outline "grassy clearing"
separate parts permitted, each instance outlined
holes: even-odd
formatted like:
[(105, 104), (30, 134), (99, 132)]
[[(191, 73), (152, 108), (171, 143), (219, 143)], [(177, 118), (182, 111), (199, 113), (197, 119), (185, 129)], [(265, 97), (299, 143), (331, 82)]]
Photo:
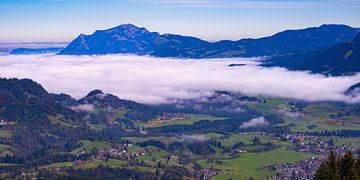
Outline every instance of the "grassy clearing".
[(92, 162), (85, 164), (84, 164), (77, 166), (74, 165), (73, 162), (64, 162), (51, 164), (46, 166), (46, 167), (50, 167), (52, 168), (57, 167), (61, 168), (62, 167), (71, 167), (79, 169), (90, 169), (95, 168), (101, 165), (106, 166), (115, 167), (119, 167), (123, 166), (124, 162), (119, 160), (113, 159), (109, 159), (108, 161), (98, 160), (96, 160)]
[(11, 134), (10, 134), (9, 130), (0, 130), (0, 138), (9, 138), (13, 135)]
[(4, 163), (0, 163), (0, 167), (3, 166), (12, 166), (17, 164), (12, 164)]
[(203, 160), (197, 161), (204, 167), (212, 167), (218, 169), (224, 170), (224, 173), (214, 177), (215, 180), (219, 179), (228, 179), (230, 178), (235, 179), (239, 179), (252, 177), (256, 179), (260, 179), (263, 177), (267, 177), (273, 175), (276, 171), (270, 171), (263, 167), (278, 164), (293, 163), (301, 160), (309, 158), (313, 156), (312, 154), (296, 152), (287, 150), (274, 150), (269, 152), (257, 153), (245, 153), (241, 154), (238, 158), (226, 160), (222, 160), (223, 164), (212, 163), (214, 162), (208, 163), (207, 160)]
[(85, 169), (92, 169), (97, 167), (101, 165), (105, 166), (116, 167), (122, 167), (124, 164), (124, 162), (119, 160), (113, 159), (109, 159), (108, 161), (98, 160), (85, 164), (78, 166), (74, 166), (74, 168)]
[(68, 127), (72, 127), (75, 128), (80, 126), (74, 123), (64, 122), (66, 121), (61, 120), (61, 117), (49, 116), (48, 117), (49, 119), (52, 124), (58, 124), (62, 126)]
[(88, 123), (88, 127), (89, 126), (91, 130), (97, 131), (101, 131), (106, 128), (106, 125), (104, 124), (92, 124)]
[(6, 145), (2, 144), (0, 144), (0, 151), (5, 151), (3, 150), (11, 149), (11, 146)]
[(166, 160), (169, 155), (169, 153), (161, 149), (157, 148), (153, 146), (148, 146), (150, 147), (146, 147), (145, 150), (146, 154), (143, 156), (139, 156), (138, 158), (139, 160), (143, 160), (148, 163), (154, 165), (159, 161), (166, 161)]
[(252, 103), (248, 104), (249, 108), (256, 110), (260, 112), (264, 115), (278, 114), (278, 109), (283, 108), (289, 109), (289, 106), (285, 100), (283, 99), (279, 99), (275, 98), (273, 99), (266, 99), (266, 103)]
[(122, 109), (118, 109), (114, 110), (114, 112), (108, 113), (107, 118), (109, 122), (113, 122), (117, 120), (115, 119), (122, 118), (123, 118), (127, 111), (128, 110)]
[(107, 148), (111, 146), (108, 142), (100, 141), (94, 141), (84, 140), (80, 140), (82, 141), (78, 141), (78, 145), (82, 147), (80, 147), (72, 151), (71, 153), (75, 154), (79, 154), (82, 150), (90, 151), (94, 149), (101, 150)]
[(247, 145), (252, 145), (252, 140), (256, 137), (257, 137), (261, 140), (259, 141), (264, 144), (270, 141), (272, 141), (273, 138), (268, 136), (254, 135), (235, 134), (232, 134), (229, 138), (221, 140), (221, 143), (226, 146), (231, 146), (236, 143), (240, 141)]
[[(333, 120), (323, 117), (315, 117), (311, 116), (304, 119), (295, 119), (287, 117), (284, 117), (285, 123), (276, 125), (279, 126), (284, 126), (291, 125), (290, 129), (292, 133), (293, 132), (318, 132), (328, 130), (336, 131), (337, 130), (356, 130), (360, 129), (359, 125), (352, 122), (350, 120), (345, 122), (344, 125), (341, 121)], [(316, 128), (312, 129), (307, 128), (310, 125), (316, 125)]]
[(170, 137), (161, 136), (157, 137), (129, 137), (123, 138), (129, 140), (135, 143), (151, 140), (159, 141), (165, 144), (169, 144), (173, 142), (180, 141), (180, 138), (174, 137)]
[(60, 163), (56, 163), (45, 166), (51, 168), (60, 167), (58, 168), (65, 167), (72, 167), (73, 166), (73, 162), (62, 162)]
[(13, 153), (11, 151), (12, 147), (7, 145), (1, 144), (0, 145), (0, 157), (3, 157), (7, 155), (13, 155)]

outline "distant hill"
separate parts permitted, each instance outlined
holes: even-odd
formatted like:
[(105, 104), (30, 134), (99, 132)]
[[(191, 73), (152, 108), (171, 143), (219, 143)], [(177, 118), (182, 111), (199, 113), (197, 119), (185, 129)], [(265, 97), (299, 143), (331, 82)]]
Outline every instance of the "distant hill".
[(55, 47), (57, 48), (18, 48), (11, 51), (10, 54), (15, 55), (25, 55), (38, 54), (57, 53), (64, 49), (65, 48), (61, 48)]
[(139, 55), (151, 55), (157, 57), (197, 58), (215, 58), (238, 57), (267, 56), (293, 52), (303, 51), (350, 41), (358, 32), (358, 29), (343, 25), (323, 25), (319, 27), (315, 27), (298, 30), (289, 30), (278, 33), (272, 36), (256, 39), (244, 39), (237, 41), (231, 41), (227, 40), (216, 42), (209, 42), (193, 37), (169, 34), (160, 34), (156, 32), (151, 32), (144, 28), (140, 28), (130, 24), (127, 24), (106, 30), (99, 30), (91, 35), (87, 35), (81, 34), (74, 40), (63, 50), (58, 54), (70, 55), (117, 54), (125, 54), (129, 53)]
[(331, 47), (323, 48), (307, 51), (296, 53), (285, 54), (280, 56), (276, 56), (272, 58), (265, 62), (265, 66), (277, 66), (284, 67), (291, 70), (307, 70), (313, 73), (321, 73), (327, 75), (337, 76), (354, 74), (360, 71), (360, 33), (350, 42), (342, 43)]

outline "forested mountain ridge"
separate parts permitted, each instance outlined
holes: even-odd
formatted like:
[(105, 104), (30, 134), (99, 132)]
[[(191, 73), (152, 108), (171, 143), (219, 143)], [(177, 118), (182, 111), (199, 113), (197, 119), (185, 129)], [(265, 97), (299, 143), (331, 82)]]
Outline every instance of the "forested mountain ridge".
[(291, 70), (305, 70), (310, 71), (313, 73), (319, 73), (327, 75), (337, 76), (346, 75), (352, 75), (360, 71), (360, 34), (358, 34), (352, 41), (335, 45), (331, 47), (325, 48), (321, 48), (313, 50), (297, 53), (293, 53), (276, 56), (264, 62), (266, 66), (277, 66), (284, 67)]
[(29, 153), (50, 146), (63, 146), (70, 141), (87, 137), (102, 136), (91, 131), (86, 123), (86, 116), (92, 117), (98, 121), (102, 119), (99, 116), (103, 117), (105, 122), (110, 118), (102, 113), (95, 114), (80, 108), (88, 105), (102, 111), (112, 107), (112, 111), (116, 112), (121, 110), (126, 118), (131, 119), (137, 119), (146, 121), (154, 117), (157, 112), (146, 105), (141, 105), (131, 101), (123, 100), (111, 95), (102, 93), (100, 94), (90, 94), (84, 98), (78, 101), (65, 94), (57, 95), (48, 93), (42, 86), (31, 80), (27, 79), (0, 79), (0, 119), (4, 121), (4, 125), (1, 127), (2, 139), (0, 136), (0, 143), (8, 145), (15, 148), (18, 153)]

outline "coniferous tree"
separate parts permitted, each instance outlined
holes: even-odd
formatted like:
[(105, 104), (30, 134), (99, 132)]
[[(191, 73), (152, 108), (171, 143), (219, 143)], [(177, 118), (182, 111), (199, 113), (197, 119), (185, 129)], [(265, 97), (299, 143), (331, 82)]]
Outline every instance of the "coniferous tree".
[(351, 152), (352, 151), (348, 151), (340, 161), (340, 174), (342, 178), (347, 180), (354, 179), (355, 175), (354, 173), (355, 169), (355, 160)]
[(334, 152), (331, 152), (328, 157), (327, 161), (323, 162), (320, 166), (315, 175), (314, 179), (317, 180), (339, 180), (341, 179), (339, 167), (339, 160)]
[(319, 167), (314, 177), (314, 180), (326, 180), (331, 179), (329, 169), (326, 163), (324, 161)]
[(330, 155), (329, 155), (327, 163), (326, 163), (329, 169), (328, 172), (329, 170), (330, 175), (330, 179), (337, 180), (335, 179), (340, 179), (340, 175), (339, 162), (339, 158), (337, 158), (336, 154), (334, 152), (330, 152)]
[(354, 177), (360, 179), (360, 156), (356, 159), (354, 173)]
[(323, 162), (318, 169), (315, 174), (314, 179), (317, 180), (359, 180), (360, 178), (360, 157), (357, 159), (355, 159), (351, 151), (348, 151), (342, 158), (338, 158), (334, 152), (330, 153), (328, 158), (327, 161)]

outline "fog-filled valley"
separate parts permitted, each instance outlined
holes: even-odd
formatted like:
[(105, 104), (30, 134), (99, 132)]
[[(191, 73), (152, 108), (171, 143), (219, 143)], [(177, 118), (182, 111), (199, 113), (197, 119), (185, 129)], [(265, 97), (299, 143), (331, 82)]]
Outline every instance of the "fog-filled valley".
[(263, 180), (359, 180), (360, 175), (360, 0), (355, 0), (178, 0), (105, 0), (0, 0), (0, 180), (25, 179), (48, 180)]
[(351, 76), (329, 77), (317, 74), (312, 74), (302, 71), (289, 71), (283, 68), (269, 68), (258, 66), (264, 60), (260, 58), (241, 58), (197, 60), (190, 59), (158, 58), (146, 56), (122, 55), (84, 56), (46, 55), (12, 55), (0, 56), (0, 77), (15, 78), (29, 78), (42, 84), (49, 92), (58, 93), (65, 93), (80, 99), (93, 89), (100, 89), (105, 92), (113, 94), (121, 98), (148, 104), (170, 103), (179, 99), (193, 99), (210, 96), (215, 91), (225, 91), (238, 92), (251, 95), (260, 95), (289, 98), (308, 101), (341, 101), (351, 103), (360, 102), (360, 96), (345, 96), (345, 91), (353, 85), (360, 82), (360, 74)]

